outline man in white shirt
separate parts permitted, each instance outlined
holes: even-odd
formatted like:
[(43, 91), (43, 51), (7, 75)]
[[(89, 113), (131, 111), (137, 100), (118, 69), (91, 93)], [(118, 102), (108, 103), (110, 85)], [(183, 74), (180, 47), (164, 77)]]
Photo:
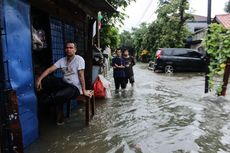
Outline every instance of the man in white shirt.
[[(73, 42), (67, 42), (66, 45), (65, 50), (66, 56), (60, 59), (54, 64), (45, 70), (41, 75), (36, 81), (36, 87), (38, 91), (43, 90), (49, 94), (57, 105), (57, 124), (59, 125), (63, 124), (64, 116), (63, 107), (64, 103), (81, 94), (91, 97), (92, 93), (85, 88), (85, 82), (84, 75), (85, 63), (84, 59), (80, 56), (75, 54), (77, 50), (77, 45)], [(52, 76), (48, 76), (49, 74), (53, 72), (58, 69), (61, 69), (64, 75), (63, 78), (57, 78)]]

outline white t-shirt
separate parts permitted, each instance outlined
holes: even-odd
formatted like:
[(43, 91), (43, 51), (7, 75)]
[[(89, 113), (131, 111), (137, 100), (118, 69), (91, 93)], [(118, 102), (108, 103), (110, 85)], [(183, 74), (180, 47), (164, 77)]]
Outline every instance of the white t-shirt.
[(79, 80), (78, 71), (79, 70), (85, 69), (85, 63), (84, 59), (80, 56), (79, 55), (75, 55), (74, 59), (68, 64), (67, 63), (67, 59), (68, 58), (64, 57), (60, 59), (54, 64), (57, 68), (61, 68), (61, 69), (64, 74), (63, 80), (66, 82), (75, 86), (79, 89), (80, 92), (82, 92), (82, 89), (81, 84)]

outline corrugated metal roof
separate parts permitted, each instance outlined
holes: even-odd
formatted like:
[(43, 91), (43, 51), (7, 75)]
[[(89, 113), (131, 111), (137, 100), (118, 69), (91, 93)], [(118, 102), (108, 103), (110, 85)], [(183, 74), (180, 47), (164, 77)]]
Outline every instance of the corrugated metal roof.
[(223, 25), (226, 29), (230, 29), (230, 13), (228, 14), (216, 15), (214, 20)]

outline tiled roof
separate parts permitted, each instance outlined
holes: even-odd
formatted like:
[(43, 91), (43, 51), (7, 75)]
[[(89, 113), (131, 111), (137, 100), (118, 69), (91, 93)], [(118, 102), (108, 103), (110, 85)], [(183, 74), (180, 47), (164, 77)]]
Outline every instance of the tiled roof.
[(230, 29), (230, 12), (229, 14), (217, 15), (216, 15), (214, 20), (223, 25), (226, 29)]

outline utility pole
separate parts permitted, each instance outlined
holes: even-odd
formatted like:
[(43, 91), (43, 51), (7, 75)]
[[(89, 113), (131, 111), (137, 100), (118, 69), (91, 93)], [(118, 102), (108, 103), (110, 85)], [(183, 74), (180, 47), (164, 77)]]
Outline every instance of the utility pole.
[[(205, 93), (208, 93), (209, 89), (208, 83), (209, 81), (209, 75), (208, 77), (209, 72), (209, 68), (208, 68), (210, 61), (209, 55), (206, 50), (206, 57), (207, 55), (206, 60), (206, 64), (205, 79)], [(207, 11), (208, 9), (207, 14), (207, 21), (208, 27), (211, 23), (211, 0), (208, 0), (208, 7)], [(208, 34), (209, 32), (209, 26), (208, 28)]]
[(212, 3), (211, 5), (211, 0), (208, 0), (208, 13), (207, 11), (208, 17), (207, 15), (208, 19), (207, 17), (207, 23), (208, 25), (211, 24), (211, 9)]

